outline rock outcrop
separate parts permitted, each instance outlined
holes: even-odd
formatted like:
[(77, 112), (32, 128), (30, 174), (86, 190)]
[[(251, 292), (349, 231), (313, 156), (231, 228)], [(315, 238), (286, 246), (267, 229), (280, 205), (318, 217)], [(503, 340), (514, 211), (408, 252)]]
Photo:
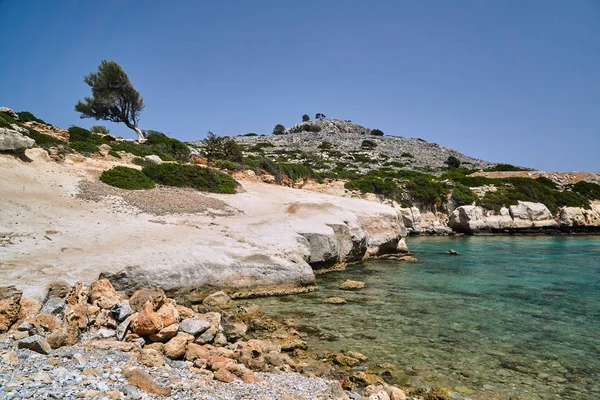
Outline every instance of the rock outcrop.
[(5, 128), (0, 128), (0, 152), (9, 152), (14, 153), (20, 155), (24, 153), (26, 149), (32, 148), (35, 144), (34, 140), (24, 135), (16, 130)]

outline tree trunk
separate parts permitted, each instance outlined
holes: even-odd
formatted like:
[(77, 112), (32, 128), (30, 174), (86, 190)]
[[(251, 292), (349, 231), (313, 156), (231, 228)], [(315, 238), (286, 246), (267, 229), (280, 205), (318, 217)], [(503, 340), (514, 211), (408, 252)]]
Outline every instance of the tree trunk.
[(137, 133), (138, 137), (138, 142), (140, 142), (141, 143), (146, 141), (146, 139), (142, 131), (137, 127), (133, 127), (132, 129)]

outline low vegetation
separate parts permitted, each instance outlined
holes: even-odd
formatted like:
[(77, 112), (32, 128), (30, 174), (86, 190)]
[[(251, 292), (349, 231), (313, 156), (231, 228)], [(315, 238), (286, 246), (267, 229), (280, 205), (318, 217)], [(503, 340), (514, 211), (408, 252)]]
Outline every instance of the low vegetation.
[(124, 189), (133, 190), (150, 189), (155, 187), (155, 183), (139, 170), (138, 169), (121, 166), (116, 166), (102, 173), (100, 177), (101, 181), (112, 186)]
[(227, 193), (231, 194), (236, 193), (237, 182), (230, 176), (215, 169), (192, 165), (182, 164), (167, 163), (163, 164), (150, 164), (143, 167), (142, 172), (153, 181), (163, 185), (181, 187), (188, 187), (203, 191), (218, 193)]

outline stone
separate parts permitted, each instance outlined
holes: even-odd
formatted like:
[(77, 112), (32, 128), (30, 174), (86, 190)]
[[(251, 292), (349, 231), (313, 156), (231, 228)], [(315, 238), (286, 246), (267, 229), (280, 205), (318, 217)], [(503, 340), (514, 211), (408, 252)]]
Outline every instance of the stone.
[(20, 304), (22, 296), (22, 292), (13, 287), (0, 287), (0, 333), (6, 332), (19, 318)]
[(35, 327), (40, 328), (39, 330), (44, 331), (52, 331), (56, 329), (57, 323), (57, 318), (53, 315), (41, 313), (34, 318), (29, 320)]
[(360, 281), (351, 280), (347, 280), (345, 281), (339, 285), (339, 289), (344, 290), (359, 290), (365, 287), (365, 283)]
[(26, 331), (17, 331), (13, 333), (13, 340), (17, 340), (17, 341), (27, 337), (30, 335), (30, 332)]
[(213, 380), (214, 378), (214, 373), (208, 370), (201, 368), (193, 367), (190, 369), (192, 373), (202, 376), (204, 379), (209, 380)]
[(226, 336), (222, 332), (218, 332), (215, 336), (213, 340), (214, 345), (219, 346), (225, 346), (228, 344)]
[(146, 289), (148, 288), (138, 290), (130, 297), (129, 302), (131, 306), (135, 312), (139, 312), (147, 301), (151, 302), (153, 306), (153, 310), (156, 311), (163, 305), (166, 300), (166, 297), (163, 291), (159, 289)]
[(349, 380), (359, 385), (359, 386), (363, 386), (376, 385), (382, 382), (381, 378), (374, 374), (362, 371), (352, 371), (349, 376)]
[(101, 279), (92, 283), (90, 287), (90, 293), (89, 297), (92, 304), (97, 306), (103, 309), (108, 310), (112, 309), (115, 305), (121, 301), (121, 297), (116, 291), (108, 279)]
[(187, 307), (177, 304), (175, 306), (179, 314), (180, 318), (193, 318), (195, 314), (195, 312), (191, 309)]
[(9, 152), (13, 152), (17, 154), (24, 154), (25, 150), (31, 148), (35, 146), (35, 141), (32, 139), (15, 130), (6, 128), (0, 128), (0, 151)]
[(20, 308), (18, 318), (19, 321), (22, 321), (29, 317), (33, 317), (40, 312), (42, 306), (41, 302), (35, 299), (22, 297), (20, 301)]
[(64, 298), (68, 295), (71, 290), (71, 286), (66, 281), (62, 280), (58, 280), (52, 282), (47, 285), (47, 291), (46, 300), (53, 297)]
[(289, 365), (290, 366), (295, 367), (296, 363), (294, 361), (289, 355), (285, 353), (281, 353), (273, 351), (264, 355), (265, 361), (271, 365), (277, 367), (281, 367), (285, 365)]
[(158, 164), (162, 164), (163, 162), (161, 158), (159, 156), (155, 155), (148, 155), (144, 157), (145, 160), (151, 163)]
[(72, 305), (67, 305), (64, 314), (64, 318), (66, 322), (71, 323), (75, 323), (80, 329), (84, 329), (88, 326), (89, 320), (88, 313), (89, 315), (89, 306), (86, 304), (78, 304)]
[(222, 368), (217, 370), (214, 374), (214, 379), (222, 382), (229, 383), (230, 383), (238, 379), (237, 376), (224, 368)]
[(113, 316), (117, 321), (121, 322), (134, 313), (134, 312), (128, 301), (125, 300), (115, 304), (111, 309), (111, 312)]
[(348, 355), (346, 355), (342, 353), (331, 353), (327, 355), (327, 359), (335, 364), (339, 365), (343, 367), (352, 367), (358, 365), (361, 361), (355, 358)]
[(63, 323), (48, 336), (47, 339), (48, 343), (52, 349), (56, 349), (65, 346), (69, 346), (73, 345), (77, 343), (79, 339), (79, 329), (76, 323)]
[(132, 316), (129, 316), (119, 324), (116, 330), (116, 336), (117, 340), (122, 341), (124, 338), (130, 325), (132, 320)]
[(162, 387), (153, 382), (150, 376), (140, 369), (131, 367), (124, 367), (122, 373), (126, 378), (130, 384), (148, 393), (163, 396), (170, 396), (172, 389), (169, 387)]
[(32, 330), (34, 326), (30, 321), (23, 321), (17, 328), (18, 331), (27, 331), (27, 332)]
[(263, 356), (263, 352), (258, 343), (254, 342), (249, 342), (239, 350), (239, 354), (238, 358), (239, 362), (243, 364), (249, 368), (253, 370), (260, 371), (266, 371), (266, 362)]
[(88, 347), (103, 350), (107, 350), (114, 349), (124, 351), (124, 352), (137, 351), (141, 349), (141, 345), (139, 343), (131, 342), (121, 342), (117, 340), (107, 339), (102, 340), (98, 340), (82, 342), (81, 346)]
[(165, 344), (164, 349), (165, 356), (169, 358), (174, 360), (178, 360), (183, 358), (186, 352), (186, 348), (188, 343), (192, 342), (195, 338), (191, 335), (186, 333), (180, 333), (171, 339)]
[(52, 350), (48, 342), (43, 337), (38, 335), (34, 335), (23, 339), (18, 342), (17, 346), (21, 349), (27, 349), (46, 355), (50, 354)]
[(230, 321), (224, 318), (221, 322), (223, 330), (223, 332), (228, 340), (231, 342), (234, 342), (242, 338), (247, 334), (248, 328), (244, 322), (240, 321)]
[(121, 391), (117, 390), (109, 390), (105, 392), (109, 399), (113, 400), (117, 400), (123, 398), (123, 394)]
[(387, 392), (383, 390), (380, 391), (372, 394), (368, 397), (368, 400), (390, 400), (390, 398)]
[(105, 339), (109, 338), (114, 337), (116, 336), (116, 332), (115, 330), (102, 328), (103, 329), (99, 329), (96, 333), (96, 336), (101, 339)]
[(202, 333), (211, 328), (211, 322), (207, 320), (203, 319), (188, 319), (181, 320), (180, 326), (179, 327), (180, 331), (187, 333), (191, 335), (196, 336)]
[(397, 259), (398, 261), (411, 262), (417, 262), (418, 260), (414, 256), (410, 256), (406, 255), (407, 256), (398, 257)]
[(398, 388), (391, 386), (388, 395), (389, 393), (390, 400), (407, 400), (407, 396), (406, 396), (405, 392)]
[(175, 324), (170, 325), (163, 328), (157, 333), (149, 336), (150, 341), (157, 342), (167, 342), (176, 335), (179, 330), (179, 325), (175, 323)]
[(347, 350), (343, 351), (344, 356), (345, 355), (351, 357), (360, 361), (360, 362), (364, 362), (368, 360), (367, 356), (366, 356), (361, 353), (353, 351)]
[(211, 356), (211, 352), (209, 350), (206, 346), (195, 344), (197, 343), (188, 343), (186, 347), (185, 358), (188, 361), (193, 361), (197, 359), (207, 359)]
[(332, 297), (330, 297), (323, 300), (323, 303), (334, 304), (347, 304), (347, 300), (344, 299), (344, 298), (336, 296)]
[(176, 308), (173, 301), (169, 299), (158, 309), (157, 314), (162, 320), (165, 327), (178, 323), (180, 318), (179, 313)]
[(142, 364), (148, 367), (160, 367), (164, 365), (164, 359), (161, 353), (155, 349), (151, 349), (143, 348), (140, 352), (138, 356), (138, 361)]
[(18, 121), (20, 120), (20, 118), (18, 114), (15, 111), (8, 107), (0, 107), (0, 113), (5, 113), (9, 115), (9, 116)]
[(450, 255), (459, 255), (459, 254), (456, 250), (452, 249), (451, 249), (447, 251), (447, 254)]
[(3, 363), (10, 365), (14, 367), (18, 365), (19, 363), (19, 359), (16, 352), (12, 351), (7, 351), (9, 352), (4, 353), (1, 358)]
[(203, 301), (203, 305), (208, 307), (227, 308), (232, 307), (233, 303), (232, 299), (223, 291), (219, 291), (214, 293), (213, 293), (206, 297)]
[(276, 342), (271, 340), (252, 339), (247, 342), (247, 345), (254, 347), (258, 347), (258, 348), (262, 354), (265, 354), (273, 352), (277, 352), (277, 353), (281, 352), (282, 348), (280, 344)]
[(162, 319), (159, 316), (154, 310), (154, 306), (152, 301), (146, 301), (143, 306), (136, 319), (132, 323), (132, 331), (141, 336), (149, 335), (154, 334), (160, 331), (164, 326)]

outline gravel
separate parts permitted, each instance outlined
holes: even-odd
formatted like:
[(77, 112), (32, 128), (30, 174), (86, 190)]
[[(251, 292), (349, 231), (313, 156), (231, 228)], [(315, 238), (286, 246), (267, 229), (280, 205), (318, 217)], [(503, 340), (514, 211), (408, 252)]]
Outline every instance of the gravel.
[[(59, 348), (47, 357), (28, 350), (17, 350), (18, 365), (14, 366), (6, 361), (6, 351), (0, 352), (0, 399), (21, 399), (25, 398), (46, 399), (73, 399), (82, 398), (107, 399), (111, 398), (136, 399), (291, 399), (332, 399), (334, 383), (318, 378), (309, 378), (296, 373), (255, 373), (264, 381), (247, 385), (239, 380), (229, 384), (215, 381), (193, 373), (186, 362), (175, 362), (168, 360), (164, 367), (155, 367), (149, 368), (137, 363), (129, 354), (114, 349), (108, 350), (89, 349), (78, 346)], [(149, 394), (129, 384), (122, 372), (127, 365), (139, 368), (149, 374), (157, 385), (172, 387), (172, 395), (165, 397)]]
[(79, 192), (77, 196), (80, 199), (98, 202), (109, 200), (108, 204), (119, 209), (127, 208), (134, 213), (141, 212), (160, 216), (171, 214), (200, 214), (210, 216), (232, 216), (241, 213), (223, 201), (204, 195), (196, 189), (161, 186), (157, 185), (155, 189), (141, 190), (127, 190), (114, 187), (99, 181), (81, 180), (79, 184)]

